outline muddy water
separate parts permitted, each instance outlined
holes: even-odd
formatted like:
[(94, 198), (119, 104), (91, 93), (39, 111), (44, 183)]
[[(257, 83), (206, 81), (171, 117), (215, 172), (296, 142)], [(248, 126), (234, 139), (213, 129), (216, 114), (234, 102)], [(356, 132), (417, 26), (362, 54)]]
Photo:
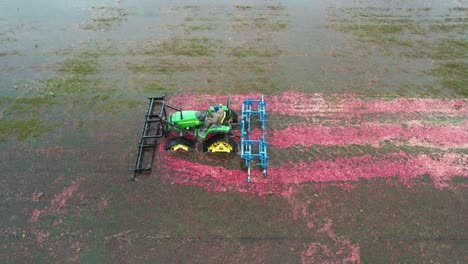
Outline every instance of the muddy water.
[[(390, 198), (407, 197), (401, 204), (410, 204), (407, 186), (423, 186), (422, 194), (449, 202), (429, 214), (417, 205), (406, 209), (426, 220), (437, 214), (450, 215), (450, 227), (458, 226), (466, 188), (467, 103), (466, 98), (466, 4), (456, 1), (291, 1), (284, 2), (246, 1), (239, 5), (228, 1), (48, 1), (32, 4), (27, 1), (1, 1), (0, 6), (0, 160), (1, 174), (0, 235), (5, 239), (0, 254), (8, 262), (118, 262), (130, 262), (192, 260), (190, 253), (211, 257), (215, 263), (230, 254), (230, 262), (271, 262), (282, 257), (285, 262), (314, 262), (359, 261), (360, 247), (367, 257), (366, 234), (351, 242), (348, 235), (336, 235), (342, 217), (331, 205), (318, 208), (318, 213), (330, 208), (332, 213), (322, 215), (306, 208), (317, 205), (306, 198), (316, 193), (305, 188), (304, 200), (299, 194), (302, 187), (336, 185), (343, 189), (326, 191), (332, 200), (355, 188), (356, 192), (348, 196), (350, 203), (359, 202), (361, 181), (397, 178), (403, 196), (384, 184), (383, 188)], [(234, 96), (234, 110), (239, 110), (242, 100), (265, 92), (269, 111), (268, 136), (271, 143), (270, 178), (264, 179), (255, 171), (254, 184), (248, 185), (238, 157), (228, 160), (196, 153), (189, 155), (159, 152), (155, 161), (155, 172), (134, 185), (128, 184), (146, 102), (145, 96), (168, 93), (168, 102), (186, 109), (203, 109), (214, 103), (224, 102), (228, 92)], [(246, 246), (242, 237), (268, 238)], [(452, 234), (444, 226), (431, 226), (448, 236)], [(441, 257), (454, 247), (440, 245)], [(283, 237), (280, 248), (271, 241)], [(451, 208), (450, 212), (438, 212), (440, 208)], [(389, 236), (386, 232), (371, 238)], [(230, 247), (240, 251), (228, 253)]]
[[(161, 84), (166, 92), (201, 91), (228, 92), (258, 90), (269, 93), (291, 89), (312, 92), (351, 92), (365, 95), (452, 96), (454, 92), (442, 90), (429, 72), (432, 67), (431, 54), (440, 52), (429, 48), (424, 56), (412, 53), (438, 41), (463, 39), (463, 6), (454, 1), (418, 2), (404, 3), (396, 1), (361, 4), (354, 1), (323, 1), (306, 4), (301, 1), (289, 1), (284, 5), (273, 5), (255, 2), (235, 7), (227, 1), (216, 2), (206, 1), (195, 4), (159, 1), (155, 3), (143, 1), (137, 3), (113, 1), (103, 2), (88, 1), (59, 4), (55, 1), (45, 1), (40, 7), (24, 2), (3, 1), (1, 10), (1, 79), (3, 96), (23, 94), (33, 90), (41, 93), (44, 79), (53, 78), (62, 61), (86, 52), (92, 52), (98, 59), (100, 67), (98, 78), (107, 77), (106, 81), (128, 93), (154, 82)], [(197, 59), (195, 47), (180, 39), (208, 38), (206, 43), (194, 43), (203, 51), (210, 51), (209, 55)], [(385, 31), (380, 44), (373, 38), (374, 30), (389, 24), (397, 32)], [(449, 29), (435, 31), (447, 19), (454, 19)], [(404, 19), (402, 32), (397, 20)], [(455, 55), (447, 54), (448, 58), (463, 59)], [(180, 51), (169, 47), (180, 44)], [(394, 41), (397, 33), (403, 42)], [(410, 42), (421, 37), (423, 42)]]

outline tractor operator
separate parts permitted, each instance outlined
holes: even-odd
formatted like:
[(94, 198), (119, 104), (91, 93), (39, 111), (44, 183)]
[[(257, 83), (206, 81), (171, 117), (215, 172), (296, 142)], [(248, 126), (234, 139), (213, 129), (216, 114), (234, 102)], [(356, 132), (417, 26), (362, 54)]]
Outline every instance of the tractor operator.
[(214, 111), (210, 113), (210, 116), (206, 119), (203, 129), (199, 132), (205, 133), (208, 128), (212, 125), (214, 124), (216, 125), (220, 125), (221, 123), (221, 121), (224, 115), (222, 108), (216, 105), (216, 106), (213, 107)]

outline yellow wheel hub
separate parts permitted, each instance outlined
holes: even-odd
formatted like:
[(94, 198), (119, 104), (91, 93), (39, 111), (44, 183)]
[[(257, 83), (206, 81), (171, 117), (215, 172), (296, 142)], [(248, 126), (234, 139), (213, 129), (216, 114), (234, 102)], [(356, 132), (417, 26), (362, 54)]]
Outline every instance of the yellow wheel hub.
[(220, 141), (216, 141), (218, 142), (215, 142), (211, 145), (208, 147), (208, 151), (212, 152), (216, 152), (229, 153), (232, 151), (233, 151), (233, 146), (226, 142)]
[(186, 145), (182, 144), (179, 144), (172, 146), (171, 149), (173, 151), (181, 150), (185, 151), (189, 151), (189, 147)]

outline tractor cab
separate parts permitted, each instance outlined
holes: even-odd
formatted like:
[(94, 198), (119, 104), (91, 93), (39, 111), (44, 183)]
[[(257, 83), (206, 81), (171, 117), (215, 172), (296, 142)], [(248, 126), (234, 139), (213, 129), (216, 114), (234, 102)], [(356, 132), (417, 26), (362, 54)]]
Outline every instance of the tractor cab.
[[(205, 115), (200, 114), (200, 118), (204, 118), (204, 125), (202, 126), (196, 131), (199, 139), (204, 139), (208, 136), (213, 133), (228, 133), (231, 129), (232, 119), (227, 118), (229, 110), (227, 106), (217, 105), (212, 105), (207, 111)], [(219, 118), (218, 122), (210, 125), (206, 123), (210, 115), (216, 111), (216, 109), (221, 109), (222, 114)], [(207, 125), (209, 127), (206, 129), (205, 129)], [(232, 113), (229, 115), (232, 116)]]

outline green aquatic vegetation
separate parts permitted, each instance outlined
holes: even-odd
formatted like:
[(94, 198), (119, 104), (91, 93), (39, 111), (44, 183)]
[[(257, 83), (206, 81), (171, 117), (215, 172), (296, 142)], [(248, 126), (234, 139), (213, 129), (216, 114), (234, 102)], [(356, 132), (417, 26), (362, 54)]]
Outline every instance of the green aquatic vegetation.
[(92, 10), (94, 10), (96, 14), (84, 22), (80, 27), (85, 30), (91, 30), (95, 31), (104, 30), (109, 30), (119, 25), (123, 22), (127, 20), (130, 13), (129, 11), (123, 8), (115, 7), (101, 6), (99, 7), (93, 7)]
[[(98, 60), (102, 53), (92, 50), (81, 52), (80, 53), (65, 60), (58, 65), (60, 65), (58, 71), (60, 72), (67, 73), (73, 75), (83, 75), (94, 74), (98, 72), (99, 66)], [(65, 49), (66, 55), (70, 54), (71, 56), (74, 52)]]
[(69, 48), (52, 50), (47, 53), (48, 54), (56, 56), (71, 57), (82, 59), (88, 59), (90, 60), (97, 59), (102, 56), (113, 56), (117, 55), (117, 48), (110, 44), (105, 44), (105, 45), (97, 43), (88, 43), (85, 51), (80, 48), (76, 49)]
[(184, 63), (178, 60), (172, 59), (159, 59), (158, 62), (157, 70), (160, 72), (164, 73), (185, 72), (190, 71), (192, 70), (192, 66), (190, 64)]
[(248, 46), (245, 46), (241, 47), (237, 47), (232, 49), (229, 53), (229, 55), (239, 58), (248, 57), (264, 57), (268, 58), (279, 55), (281, 52), (279, 51), (275, 51)]
[(394, 36), (392, 36), (385, 39), (388, 43), (390, 43), (403, 47), (409, 48), (414, 46), (415, 42), (410, 40), (403, 40)]
[(405, 29), (405, 33), (409, 35), (417, 35), (424, 36), (429, 33), (419, 22), (413, 21), (414, 22), (404, 23), (402, 24)]
[(199, 30), (201, 31), (208, 30), (212, 30), (216, 28), (217, 27), (213, 24), (206, 24), (202, 25), (192, 25), (188, 27), (190, 30), (195, 31)]
[[(365, 43), (372, 43), (387, 55), (398, 55), (404, 57), (419, 58), (439, 60), (466, 58), (468, 49), (467, 40), (456, 35), (465, 33), (467, 28), (466, 23), (458, 18), (450, 18), (452, 22), (448, 23), (443, 20), (430, 18), (424, 19), (414, 18), (424, 15), (424, 13), (431, 10), (430, 8), (369, 9), (358, 9), (340, 9), (334, 14), (330, 20), (332, 27), (342, 32), (349, 33), (355, 37), (358, 41)], [(452, 82), (449, 82), (453, 86), (458, 86)], [(402, 11), (397, 13), (391, 13), (394, 11)], [(405, 16), (406, 12), (412, 16)], [(365, 10), (365, 16), (361, 13)], [(433, 34), (435, 31), (437, 35)]]
[(408, 49), (401, 51), (400, 55), (407, 57), (418, 58), (425, 58), (437, 60), (448, 60), (455, 59), (466, 58), (467, 54), (466, 52), (468, 49), (468, 41), (459, 39), (447, 38), (443, 38), (445, 39), (440, 39), (434, 43), (429, 42), (420, 40), (406, 40), (398, 43), (406, 43), (408, 48)]
[(266, 16), (262, 15), (259, 15), (253, 18), (252, 17), (252, 21), (257, 25), (259, 25), (266, 24), (268, 22), (270, 18)]
[(287, 26), (287, 24), (276, 17), (272, 17), (269, 15), (264, 13), (260, 13), (255, 16), (251, 16), (235, 17), (234, 20), (236, 22), (232, 27), (237, 30), (251, 29), (255, 29), (260, 30), (264, 33), (268, 31), (279, 31), (284, 30)]
[(42, 83), (45, 85), (44, 92), (47, 95), (53, 93), (59, 95), (69, 95), (79, 93), (97, 92), (100, 81), (98, 80), (85, 79), (75, 75), (62, 79), (55, 78), (51, 78), (43, 80)]
[(464, 24), (447, 24), (441, 23), (439, 24), (435, 24), (430, 26), (430, 30), (433, 32), (458, 32), (456, 33), (464, 34), (468, 29), (468, 24), (462, 23)]
[(452, 182), (457, 183), (461, 183), (468, 184), (468, 177), (459, 176), (455, 176), (452, 178)]
[(396, 93), (398, 96), (417, 97), (422, 97), (434, 95), (440, 95), (441, 91), (434, 86), (434, 84), (430, 84), (424, 83), (424, 84), (412, 82), (404, 82), (396, 89)]
[(0, 51), (0, 57), (7, 56), (11, 56), (20, 55), (20, 52), (16, 50), (12, 50), (14, 51)]
[[(415, 35), (426, 35), (428, 31), (417, 22), (381, 24), (377, 23), (358, 23), (352, 21), (343, 23), (341, 22), (335, 23), (334, 27), (340, 31), (354, 35), (359, 41), (376, 44), (377, 45), (391, 54), (389, 44), (403, 48), (397, 52), (402, 56), (418, 58), (445, 59), (461, 58), (466, 57), (468, 46), (467, 41), (463, 39), (456, 39), (452, 37), (439, 38), (435, 40), (425, 38), (424, 40), (411, 37)], [(428, 28), (445, 32), (452, 32), (452, 30), (463, 32), (465, 25), (456, 25), (432, 24)]]
[(14, 139), (18, 141), (24, 141), (30, 137), (34, 138), (38, 138), (43, 134), (51, 130), (54, 126), (43, 121), (38, 119), (16, 120), (4, 119), (0, 119), (0, 142), (9, 140)]
[(151, 67), (147, 65), (144, 63), (138, 63), (130, 64), (132, 63), (127, 63), (127, 68), (134, 73), (138, 73), (151, 72), (153, 71), (153, 67)]
[(3, 66), (2, 70), (5, 72), (10, 72), (15, 70), (16, 68), (10, 65), (7, 65)]
[(5, 33), (0, 32), (0, 42), (13, 42), (19, 40), (15, 37), (14, 33), (10, 32), (3, 32)]
[(458, 96), (467, 97), (468, 95), (468, 89), (465, 88), (468, 87), (468, 79), (463, 77), (461, 78), (444, 77), (438, 81), (440, 82), (423, 83), (405, 82), (400, 85), (396, 92), (402, 96), (417, 97), (429, 97), (434, 96), (453, 97), (453, 96), (460, 97)]
[(202, 31), (211, 30), (215, 28), (214, 25), (210, 24), (181, 24), (181, 28), (182, 27), (188, 30), (193, 31)]
[(425, 8), (400, 8), (396, 9), (399, 10), (409, 13), (415, 13), (423, 11), (426, 12), (431, 11), (432, 9), (431, 7), (427, 7)]
[(435, 64), (434, 68), (429, 71), (430, 74), (438, 76), (447, 77), (456, 77), (467, 78), (468, 74), (468, 65), (466, 62), (462, 61), (451, 61), (449, 62), (440, 62), (436, 64)]
[(98, 70), (97, 61), (92, 59), (74, 58), (72, 59), (68, 59), (64, 61), (61, 65), (59, 69), (60, 72), (77, 75), (82, 75), (93, 74), (97, 72)]
[(55, 49), (48, 52), (48, 55), (61, 56), (70, 56), (76, 52), (71, 48), (64, 48), (62, 49)]
[[(466, 121), (465, 117), (454, 117), (440, 116), (437, 116), (433, 117), (428, 117), (422, 120), (422, 123), (425, 124), (437, 125), (441, 126), (454, 125), (464, 125), (462, 124)], [(466, 154), (468, 154), (468, 149), (465, 149)]]
[(261, 65), (248, 65), (252, 68), (251, 70), (256, 73), (259, 74), (263, 74), (267, 72), (267, 70), (265, 66)]
[[(68, 104), (73, 105), (73, 108), (68, 108), (68, 114), (80, 113), (80, 119), (85, 115), (90, 115), (94, 117), (97, 114), (108, 114), (109, 112), (113, 112), (117, 113), (141, 106), (141, 98), (138, 100), (133, 98), (129, 98), (128, 95), (118, 95), (114, 92), (112, 93), (91, 94), (90, 96), (75, 96), (68, 98)], [(76, 126), (83, 128), (83, 122), (87, 121), (80, 121)]]
[(152, 82), (150, 83), (149, 83), (144, 86), (143, 87), (143, 91), (146, 92), (157, 92), (169, 90), (158, 82)]
[[(355, 14), (353, 13), (342, 16), (336, 15), (329, 20), (332, 22), (338, 22), (341, 31), (350, 32), (358, 30), (363, 31), (375, 31), (370, 28), (373, 26), (382, 27), (382, 33), (398, 33), (405, 29), (405, 33), (420, 35), (425, 35), (434, 32), (458, 32), (463, 33), (463, 30), (466, 29), (466, 25), (462, 24), (449, 24), (443, 23), (439, 20), (426, 19), (424, 20), (413, 18), (420, 13), (414, 14), (412, 13), (422, 11), (428, 11), (424, 9), (406, 10), (403, 11), (413, 14), (408, 16), (396, 15), (390, 15), (386, 13), (381, 13), (377, 12), (373, 13)], [(448, 18), (444, 21), (452, 21), (463, 22), (459, 18)], [(394, 32), (396, 28), (388, 27), (390, 25), (397, 26), (398, 31), (398, 32)], [(370, 34), (374, 36), (376, 34)]]
[(339, 8), (338, 11), (352, 17), (357, 18), (381, 17), (384, 18), (398, 18), (405, 17), (422, 16), (433, 9), (431, 7), (423, 8), (394, 8), (372, 7), (351, 7), (349, 8)]
[(9, 101), (12, 102), (5, 112), (13, 115), (28, 114), (37, 114), (41, 111), (47, 110), (58, 103), (55, 99), (48, 96), (40, 96), (38, 97), (26, 97), (14, 99), (12, 98), (4, 98), (0, 99), (0, 102), (5, 102)]
[(286, 28), (288, 24), (279, 21), (275, 19), (272, 19), (266, 16), (258, 16), (252, 19), (252, 25), (258, 28), (262, 28), (264, 30), (280, 31)]
[(184, 6), (177, 6), (171, 9), (175, 10), (179, 10), (194, 11), (199, 11), (201, 9), (200, 6), (191, 5), (188, 5)]
[(79, 58), (84, 59), (98, 59), (101, 55), (101, 53), (97, 51), (83, 51), (85, 52), (81, 52), (78, 56)]
[[(83, 102), (79, 101), (73, 102), (76, 104), (81, 104), (89, 110), (93, 112), (101, 113), (105, 113), (111, 111), (121, 111), (125, 109), (132, 109), (141, 106), (141, 100), (138, 100), (130, 98), (114, 98), (104, 99), (101, 97), (95, 97), (90, 100), (83, 105)], [(100, 102), (105, 101), (105, 104)]]
[(435, 46), (434, 46), (432, 51), (429, 55), (430, 58), (437, 59), (459, 59), (468, 57), (468, 40), (464, 39), (458, 39), (448, 38), (439, 40)]
[(187, 22), (192, 22), (196, 21), (205, 22), (210, 22), (218, 20), (215, 17), (211, 16), (200, 17), (196, 16), (197, 17), (186, 17), (184, 20)]
[(362, 39), (369, 38), (378, 38), (382, 37), (382, 34), (395, 34), (400, 33), (404, 30), (404, 26), (402, 25), (386, 24), (382, 25), (378, 24), (342, 24), (337, 26), (339, 30), (345, 32), (349, 32), (358, 37)]
[(382, 17), (378, 16), (376, 17), (371, 17), (365, 20), (366, 21), (370, 23), (383, 24), (395, 24), (406, 25), (411, 24), (415, 22), (413, 19), (407, 18), (402, 18), (386, 17)]
[(270, 5), (266, 7), (267, 10), (276, 11), (282, 11), (286, 10), (286, 6), (282, 5)]
[(144, 61), (137, 63), (127, 63), (127, 68), (134, 73), (152, 73), (156, 72), (167, 73), (184, 72), (192, 70), (192, 67), (188, 64), (182, 62), (174, 58), (167, 58), (156, 60), (152, 60), (154, 59)]
[[(253, 90), (258, 91), (264, 93), (271, 93), (277, 90), (278, 86), (269, 76), (261, 75), (250, 75), (247, 74), (243, 75), (239, 75), (227, 77), (221, 80), (217, 80), (213, 85), (216, 87), (220, 87), (216, 91), (220, 93), (248, 93)], [(207, 93), (211, 90), (206, 90)]]
[(237, 10), (241, 10), (244, 11), (252, 8), (252, 6), (244, 5), (236, 5), (234, 6)]
[(108, 26), (113, 22), (121, 20), (123, 18), (115, 17), (104, 17), (100, 18), (92, 18), (91, 21), (98, 23), (104, 24)]
[(468, 7), (452, 7), (454, 8), (449, 8), (450, 11), (455, 12), (460, 12), (467, 13), (468, 11)]
[(409, 18), (413, 16), (409, 14), (407, 15), (401, 15), (403, 14), (397, 15), (385, 13), (381, 13), (365, 12), (361, 12), (363, 13), (353, 14), (349, 14), (351, 17), (356, 18), (375, 18), (375, 17), (387, 19), (400, 19)]
[(465, 77), (464, 79), (442, 79), (442, 81), (441, 82), (443, 87), (451, 90), (455, 92), (457, 95), (465, 97), (468, 97), (468, 78)]
[(450, 18), (445, 18), (444, 21), (447, 22), (449, 22), (464, 23), (468, 22), (468, 17), (448, 17)]
[(162, 42), (161, 47), (160, 53), (168, 53), (179, 56), (193, 56), (191, 57), (200, 56), (213, 56), (216, 50), (220, 46), (220, 42), (218, 41), (206, 38), (190, 38), (186, 39), (175, 38)]
[(284, 30), (287, 26), (287, 24), (279, 22), (273, 22), (271, 25), (271, 29), (274, 31), (279, 31)]
[(211, 30), (215, 27), (212, 25), (190, 25), (186, 26), (187, 29), (191, 31), (198, 31)]
[(432, 56), (433, 50), (435, 46), (432, 44), (425, 41), (419, 40), (405, 40), (401, 41), (400, 39), (400, 41), (396, 43), (401, 46), (407, 48), (400, 51), (400, 56), (404, 57), (417, 58), (428, 58)]

